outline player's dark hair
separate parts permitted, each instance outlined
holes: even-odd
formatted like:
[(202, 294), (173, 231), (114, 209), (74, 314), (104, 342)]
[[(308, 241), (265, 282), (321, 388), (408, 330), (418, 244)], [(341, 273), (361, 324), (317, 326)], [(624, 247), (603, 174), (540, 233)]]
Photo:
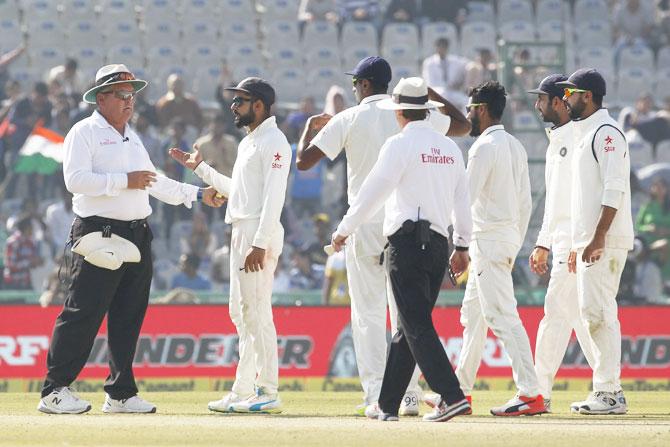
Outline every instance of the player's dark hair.
[(599, 95), (592, 92), (592, 96), (594, 104), (599, 107), (602, 107), (603, 99), (604, 98), (603, 95)]
[(420, 109), (416, 110), (410, 109), (402, 109), (402, 116), (407, 119), (411, 121), (418, 121), (425, 120), (427, 116), (428, 112), (426, 109)]
[(480, 85), (471, 89), (468, 94), (472, 99), (472, 103), (483, 103), (487, 105), (488, 112), (491, 118), (495, 120), (501, 120), (506, 104), (506, 92), (504, 87), (498, 81), (488, 81)]

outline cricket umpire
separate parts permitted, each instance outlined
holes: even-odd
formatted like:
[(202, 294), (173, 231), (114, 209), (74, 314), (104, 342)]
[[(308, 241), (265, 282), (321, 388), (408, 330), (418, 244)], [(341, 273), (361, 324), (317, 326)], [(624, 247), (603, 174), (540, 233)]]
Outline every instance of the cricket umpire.
[(339, 252), (350, 234), (384, 207), (383, 234), (389, 239), (385, 252), (387, 272), (399, 313), (398, 329), (393, 338), (387, 360), (379, 398), (379, 420), (397, 421), (401, 401), (417, 363), (430, 387), (442, 397), (433, 412), (423, 417), (425, 421), (440, 422), (471, 411), (433, 325), (431, 316), (449, 260), (448, 228), (453, 222), (455, 251), (451, 258), (451, 267), (457, 275), (466, 270), (468, 263), (468, 248), (472, 227), (468, 182), (461, 151), (452, 140), (433, 129), (426, 119), (428, 111), (443, 105), (428, 99), (428, 87), (422, 78), (409, 78), (400, 80), (391, 97), (378, 103), (379, 108), (395, 111), (395, 115), (402, 132), (386, 140), (378, 159), (332, 238), (333, 247)]
[(174, 181), (158, 174), (138, 136), (127, 124), (133, 115), (135, 95), (147, 85), (146, 81), (137, 79), (124, 64), (114, 64), (101, 67), (96, 74), (95, 86), (84, 94), (84, 101), (98, 106), (92, 115), (76, 124), (68, 133), (64, 142), (64, 179), (68, 190), (73, 193), (73, 210), (76, 216), (70, 234), (74, 254), (71, 269), (72, 284), (62, 311), (56, 321), (47, 360), (47, 374), (38, 408), (42, 412), (56, 414), (72, 414), (83, 413), (91, 409), (90, 403), (80, 399), (70, 387), (85, 365), (97, 333), (106, 314), (108, 319), (107, 339), (110, 371), (104, 386), (106, 397), (102, 411), (109, 413), (148, 413), (156, 411), (156, 407), (137, 396), (138, 391), (133, 374), (132, 365), (138, 338), (147, 307), (152, 274), (151, 242), (153, 238), (147, 219), (152, 210), (149, 204), (149, 194), (166, 203), (191, 207), (192, 201), (201, 200), (210, 205), (221, 206), (222, 199), (215, 199), (216, 192), (213, 188), (203, 189)]

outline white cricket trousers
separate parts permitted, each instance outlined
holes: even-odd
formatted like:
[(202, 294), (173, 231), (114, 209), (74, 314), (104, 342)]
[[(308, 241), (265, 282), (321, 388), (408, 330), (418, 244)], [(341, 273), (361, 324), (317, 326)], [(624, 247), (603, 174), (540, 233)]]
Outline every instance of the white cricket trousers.
[(618, 308), (616, 300), (620, 280), (627, 257), (627, 250), (619, 249), (605, 248), (600, 260), (594, 264), (581, 262), (582, 251), (577, 251), (577, 287), (579, 306), (582, 318), (592, 341), (594, 361), (593, 370), (593, 391), (618, 392), (621, 388), (620, 384), (621, 362), (621, 332), (618, 317)]
[(276, 331), (273, 321), (271, 301), (274, 275), (278, 259), (283, 247), (283, 228), (279, 223), (266, 250), (264, 268), (259, 272), (246, 272), (240, 270), (244, 265), (247, 253), (251, 246), (259, 224), (256, 218), (233, 223), (231, 241), (230, 288), (229, 312), (232, 321), (236, 327), (239, 339), (239, 360), (232, 392), (242, 396), (254, 394), (254, 386), (263, 387), (270, 395), (278, 392), (278, 352)]
[(533, 363), (529, 340), (518, 314), (511, 273), (518, 249), (515, 245), (503, 242), (477, 239), (471, 242), (470, 249), (471, 263), (466, 290), (461, 310), (461, 323), (464, 328), (462, 349), (460, 354), (456, 373), (464, 394), (471, 395), (486, 342), (487, 331), (489, 327), (501, 342), (511, 362), (514, 381), (521, 395), (532, 396), (539, 394), (539, 386)]
[[(352, 333), (357, 366), (366, 404), (371, 404), (378, 401), (385, 368), (387, 353), (386, 322), (387, 314), (387, 305), (390, 306), (392, 330), (397, 330), (397, 308), (391, 292), (387, 295), (385, 269), (379, 262), (379, 256), (357, 256), (353, 244), (345, 248), (345, 253), (349, 291), (351, 302), (351, 319)], [(418, 382), (419, 373), (417, 368), (408, 387), (408, 391), (421, 392)]]
[(591, 339), (580, 314), (577, 292), (577, 275), (568, 271), (568, 265), (569, 249), (560, 249), (553, 252), (552, 267), (544, 305), (544, 316), (539, 325), (536, 342), (535, 355), (535, 368), (540, 387), (540, 391), (546, 400), (550, 398), (556, 374), (561, 364), (574, 329), (578, 341), (589, 366), (593, 369), (595, 363)]

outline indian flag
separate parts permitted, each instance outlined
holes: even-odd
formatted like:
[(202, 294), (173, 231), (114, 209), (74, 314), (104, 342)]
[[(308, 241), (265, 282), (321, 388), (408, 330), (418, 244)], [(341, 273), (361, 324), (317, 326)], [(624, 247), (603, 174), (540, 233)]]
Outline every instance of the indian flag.
[(14, 171), (18, 173), (35, 173), (49, 175), (61, 169), (61, 165), (63, 161), (63, 147), (64, 137), (53, 131), (43, 127), (38, 123), (26, 140), (19, 152), (19, 157), (15, 166)]

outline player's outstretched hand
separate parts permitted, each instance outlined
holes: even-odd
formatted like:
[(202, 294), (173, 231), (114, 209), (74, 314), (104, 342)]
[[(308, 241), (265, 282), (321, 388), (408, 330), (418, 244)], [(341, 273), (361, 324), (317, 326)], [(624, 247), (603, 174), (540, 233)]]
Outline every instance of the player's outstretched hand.
[(180, 164), (185, 167), (191, 170), (195, 170), (199, 164), (203, 161), (202, 155), (200, 154), (198, 146), (195, 143), (193, 146), (193, 152), (189, 153), (182, 151), (177, 148), (171, 148), (168, 152), (171, 157)]
[(210, 186), (210, 187), (203, 189), (203, 203), (211, 207), (218, 208), (222, 206), (226, 201), (226, 197), (218, 193), (214, 188)]
[(156, 173), (149, 171), (133, 171), (127, 173), (127, 189), (139, 189), (143, 190), (151, 186), (156, 180)]

